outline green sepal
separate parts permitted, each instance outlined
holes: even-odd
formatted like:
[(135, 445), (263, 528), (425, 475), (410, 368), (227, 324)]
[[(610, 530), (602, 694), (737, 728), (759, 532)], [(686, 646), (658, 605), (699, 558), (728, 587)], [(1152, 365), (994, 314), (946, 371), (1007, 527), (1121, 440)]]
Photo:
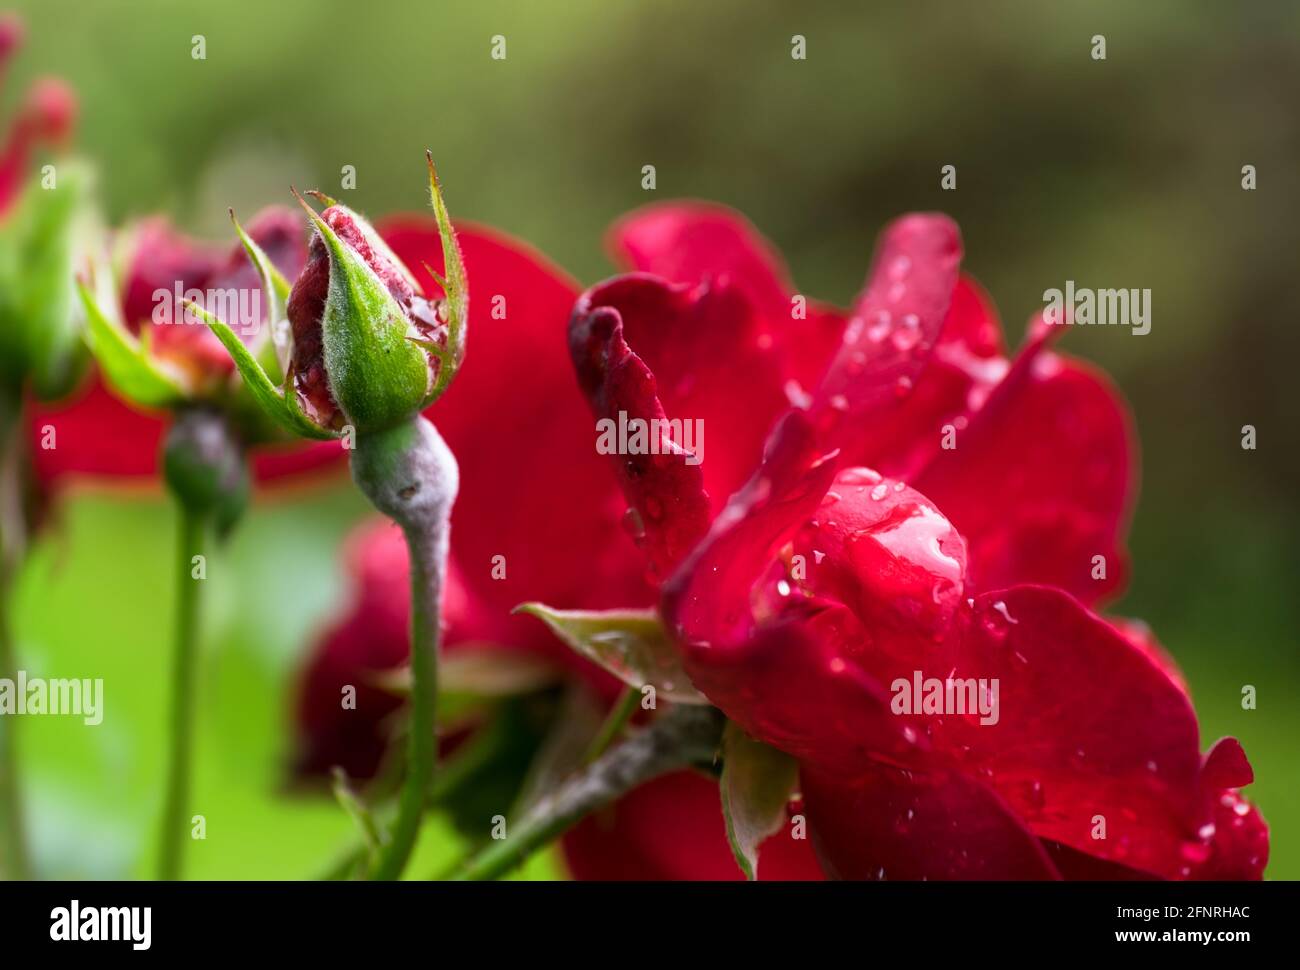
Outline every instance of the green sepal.
[(161, 409), (174, 408), (188, 399), (187, 390), (181, 383), (156, 365), (148, 353), (147, 346), (128, 332), (119, 324), (109, 319), (85, 283), (77, 280), (77, 288), (86, 316), (86, 341), (107, 382), (117, 394), (131, 402), (146, 408)]
[(448, 337), (445, 349), (428, 346), (439, 357), (441, 365), (435, 385), (425, 404), (431, 403), (443, 394), (463, 362), (468, 325), (468, 287), (461, 253), (442, 194), (431, 152), (426, 152), (430, 177), (430, 197), (440, 235), (444, 261), (445, 277), (428, 270), (442, 288), (445, 295), (448, 315)]
[(267, 324), (259, 335), (256, 356), (273, 381), (283, 382), (288, 367), (291, 348), (291, 335), (286, 313), (287, 304), (291, 290), (291, 284), (275, 266), (262, 248), (247, 234), (231, 209), (230, 217), (238, 236), (259, 276), (261, 287), (267, 306)]
[(679, 652), (667, 636), (656, 612), (652, 610), (570, 611), (555, 610), (536, 601), (518, 605), (513, 612), (523, 612), (541, 619), (561, 640), (582, 656), (602, 667), (626, 684), (640, 690), (650, 684), (659, 696), (671, 702), (700, 705), (710, 703), (693, 685), (682, 666)]
[(320, 440), (337, 439), (338, 434), (312, 422), (305, 415), (286, 400), (286, 394), (293, 394), (292, 388), (281, 389), (275, 385), (257, 360), (229, 326), (196, 304), (186, 301), (185, 306), (206, 323), (230, 354), (243, 380), (243, 385), (264, 412), (285, 430), (297, 436)]
[(759, 848), (765, 840), (780, 831), (786, 820), (786, 807), (798, 789), (798, 765), (794, 758), (784, 752), (751, 738), (733, 722), (728, 721), (724, 729), (722, 744), (723, 767), (720, 782), (721, 800), (728, 840), (737, 863), (749, 881), (757, 878)]

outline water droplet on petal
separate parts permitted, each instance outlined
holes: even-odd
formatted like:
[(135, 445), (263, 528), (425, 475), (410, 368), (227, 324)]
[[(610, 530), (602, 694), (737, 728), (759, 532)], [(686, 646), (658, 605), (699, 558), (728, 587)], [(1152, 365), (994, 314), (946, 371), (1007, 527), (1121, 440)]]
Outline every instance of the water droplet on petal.
[(633, 507), (629, 507), (623, 517), (622, 523), (624, 528), (633, 539), (639, 543), (644, 540), (646, 533), (643, 520), (639, 511)]

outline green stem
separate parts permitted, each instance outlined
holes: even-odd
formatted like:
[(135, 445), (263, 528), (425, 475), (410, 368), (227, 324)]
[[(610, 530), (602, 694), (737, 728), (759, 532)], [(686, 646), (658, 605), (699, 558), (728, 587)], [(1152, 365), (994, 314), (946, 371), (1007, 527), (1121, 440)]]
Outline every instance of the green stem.
[(456, 459), (431, 423), (418, 415), (405, 424), (359, 435), (350, 463), (354, 480), (373, 505), (401, 526), (409, 552), (411, 591), (411, 675), (410, 720), (407, 736), (407, 773), (400, 796), (397, 816), (371, 877), (377, 880), (399, 879), (417, 842), (428, 793), (434, 778), (437, 754), (436, 720), (437, 672), (443, 590), (450, 540), (450, 513), (459, 486)]
[(451, 878), (462, 881), (492, 880), (507, 874), (590, 813), (606, 805), (642, 783), (669, 772), (713, 760), (720, 742), (723, 719), (714, 708), (699, 706), (677, 706), (614, 749), (608, 751), (537, 804), (517, 823), (507, 839), (496, 841), (468, 860)]
[(192, 577), (192, 557), (198, 554), (204, 538), (204, 518), (181, 501), (176, 567), (177, 571), (177, 608), (171, 682), (170, 743), (166, 792), (161, 825), (159, 879), (174, 880), (181, 877), (183, 848), (190, 824), (188, 812), (197, 686), (199, 580)]
[[(6, 393), (0, 404), (0, 677), (14, 682), (17, 675), (17, 662), (11, 617), (13, 580), (26, 548), (26, 518), (23, 507), (23, 428), (21, 400)], [(30, 877), (30, 865), (27, 852), (16, 735), (17, 718), (17, 714), (0, 716), (0, 874), (19, 881)]]
[(397, 818), (373, 875), (378, 881), (399, 878), (416, 842), (428, 793), (434, 778), (437, 749), (436, 725), (437, 661), (440, 638), (440, 607), (444, 563), (437, 562), (424, 536), (407, 531), (406, 535), (410, 554), (411, 608), (411, 675), (410, 718), (407, 745), (407, 772), (400, 798)]
[(583, 764), (589, 764), (601, 756), (622, 731), (637, 709), (641, 695), (640, 691), (631, 686), (626, 686), (583, 757)]
[[(15, 880), (28, 879), (30, 870), (27, 857), (25, 829), (19, 779), (18, 758), (15, 730), (17, 714), (0, 716), (0, 815), (3, 819), (3, 834), (0, 843), (0, 872)], [(10, 585), (7, 568), (1, 567), (6, 575), (0, 578), (0, 677), (13, 682), (18, 674), (9, 613)]]

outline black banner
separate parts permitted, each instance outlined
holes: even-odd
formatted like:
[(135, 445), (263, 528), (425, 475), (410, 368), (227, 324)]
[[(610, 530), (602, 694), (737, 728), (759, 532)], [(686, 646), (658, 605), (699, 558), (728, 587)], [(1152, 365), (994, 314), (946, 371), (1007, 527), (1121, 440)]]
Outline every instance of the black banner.
[(513, 953), (532, 959), (624, 946), (650, 954), (712, 950), (732, 958), (749, 950), (761, 954), (771, 940), (801, 938), (812, 947), (847, 945), (864, 954), (875, 945), (915, 947), (918, 954), (1056, 947), (1059, 951), (1188, 948), (1230, 953), (1262, 944), (1277, 947), (1294, 935), (1297, 883), (819, 884), (397, 883), (52, 883), (0, 884), (0, 941), (7, 957), (64, 952), (75, 957), (284, 956), (337, 958), (349, 954), (376, 958), (393, 947), (425, 950), (430, 960), (465, 952), (496, 961)]

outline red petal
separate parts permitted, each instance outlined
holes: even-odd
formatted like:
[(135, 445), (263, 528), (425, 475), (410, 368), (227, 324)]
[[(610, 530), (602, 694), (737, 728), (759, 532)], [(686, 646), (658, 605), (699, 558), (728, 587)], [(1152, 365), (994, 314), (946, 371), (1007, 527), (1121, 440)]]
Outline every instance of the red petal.
[(813, 410), (830, 439), (852, 457), (862, 453), (871, 429), (890, 418), (915, 385), (938, 338), (952, 302), (962, 253), (958, 226), (943, 215), (912, 214), (895, 221), (883, 232), (868, 283), (844, 332), (843, 342), (814, 396)]
[(904, 397), (888, 417), (861, 428), (853, 453), (846, 455), (846, 463), (864, 465), (909, 482), (941, 449), (947, 424), (959, 433), (966, 427), (971, 411), (978, 409), (992, 389), (1005, 377), (1009, 365), (1003, 354), (1000, 324), (990, 298), (972, 278), (962, 275), (954, 289), (952, 302), (931, 356), (920, 373), (912, 392)]
[(263, 446), (256, 449), (251, 456), (254, 479), (259, 482), (279, 484), (295, 480), (312, 479), (329, 475), (341, 477), (346, 466), (346, 455), (340, 440)]
[(1215, 806), (1214, 831), (1209, 858), (1192, 872), (1191, 878), (1202, 880), (1261, 880), (1269, 857), (1269, 830), (1260, 813), (1237, 792), (1227, 791), (1220, 795)]
[(867, 640), (856, 648), (880, 658), (908, 657), (907, 664), (931, 649), (946, 634), (965, 599), (966, 547), (960, 535), (926, 497), (897, 481), (886, 479), (868, 468), (841, 470), (813, 518), (795, 539), (795, 549), (805, 555), (808, 589), (816, 595), (845, 604), (861, 620), (860, 634)]
[[(774, 431), (766, 460), (751, 482), (734, 496), (705, 539), (665, 587), (662, 614), (685, 650), (686, 668), (696, 686), (749, 733), (800, 758), (846, 770), (873, 755), (903, 757), (912, 747), (902, 724), (888, 713), (888, 699), (881, 688), (835, 654), (844, 610), (827, 609), (810, 599), (784, 603), (772, 571), (776, 552), (819, 504), (834, 473), (834, 463), (820, 453), (811, 425), (801, 412), (790, 412)], [(754, 616), (752, 595), (757, 581), (765, 576), (776, 590), (765, 609), (780, 609), (779, 617), (761, 622)]]
[[(612, 227), (608, 243), (617, 261), (633, 269), (656, 275), (670, 282), (692, 286), (703, 283), (722, 288), (733, 287), (745, 293), (760, 321), (753, 334), (762, 346), (772, 348), (784, 379), (783, 388), (797, 398), (816, 385), (840, 343), (845, 323), (843, 315), (833, 308), (806, 299), (797, 304), (789, 274), (776, 248), (742, 215), (726, 207), (704, 202), (672, 202), (648, 206), (627, 215)], [(647, 357), (647, 362), (663, 384), (668, 380), (657, 363)], [(645, 357), (639, 337), (628, 337), (631, 344)], [(727, 370), (744, 376), (743, 366)], [(714, 499), (725, 498), (729, 491)]]
[[(1038, 351), (1042, 341), (1035, 338), (965, 431), (958, 433), (955, 449), (940, 452), (912, 483), (945, 510), (970, 547), (972, 583), (982, 590), (1024, 581), (1056, 585), (1091, 603), (1120, 587), (1127, 574), (1127, 559), (1122, 540), (1134, 487), (1136, 459), (1131, 421), (1116, 391), (1103, 376), (1081, 363)], [(1104, 556), (1103, 577), (1095, 557)]]
[(159, 288), (172, 293), (178, 283), (183, 291), (192, 288), (202, 288), (226, 257), (226, 245), (197, 241), (179, 232), (162, 216), (141, 221), (135, 228), (130, 259), (123, 290), (122, 305), (125, 323), (133, 332), (137, 332), (141, 324), (152, 319), (156, 304), (154, 294)]
[(1216, 742), (1205, 756), (1203, 769), (1202, 782), (1208, 791), (1218, 791), (1223, 789), (1244, 787), (1254, 782), (1254, 773), (1239, 742), (1234, 737), (1225, 737)]
[[(158, 455), (165, 423), (162, 419), (133, 410), (110, 393), (97, 374), (76, 395), (57, 404), (31, 403), (29, 425), (32, 459), (37, 479), (45, 491), (54, 491), (78, 477), (152, 480), (156, 475)], [(53, 430), (53, 448), (45, 445), (47, 427)]]
[(882, 766), (873, 768), (851, 785), (813, 771), (805, 771), (802, 785), (815, 845), (825, 871), (834, 878), (861, 880), (1045, 880), (1060, 878), (1040, 843), (996, 795), (977, 782), (958, 773), (918, 773)]
[[(587, 817), (565, 836), (562, 843), (571, 874), (580, 880), (735, 880), (743, 878), (727, 841), (717, 782), (693, 772), (677, 772), (642, 785), (607, 808)], [(787, 832), (778, 832), (760, 846), (758, 874), (761, 880), (819, 880), (823, 878), (809, 841), (791, 838)]]
[(602, 306), (617, 311), (624, 340), (654, 377), (659, 400), (667, 417), (693, 422), (707, 434), (702, 444), (690, 443), (703, 461), (704, 484), (716, 511), (752, 473), (762, 456), (762, 446), (772, 422), (787, 407), (777, 353), (762, 338), (762, 324), (749, 301), (734, 287), (705, 284), (694, 287), (673, 286), (648, 276), (625, 276), (600, 285), (582, 297), (583, 313)]
[(657, 576), (665, 576), (707, 530), (710, 514), (699, 455), (690, 454), (671, 436), (653, 372), (626, 344), (620, 310), (603, 304), (603, 298), (621, 295), (616, 287), (642, 289), (659, 285), (649, 278), (625, 278), (583, 294), (575, 308), (569, 331), (569, 348), (579, 382), (599, 422), (591, 438), (593, 453), (601, 426), (610, 422), (621, 429), (626, 421), (636, 421), (643, 429), (643, 450), (650, 449), (655, 453), (627, 454), (616, 457), (617, 477), (634, 515), (633, 534), (643, 533), (644, 549)]
[(791, 282), (779, 253), (743, 215), (727, 207), (705, 202), (669, 202), (642, 207), (617, 221), (609, 232), (608, 244), (616, 259), (635, 270), (656, 275), (670, 282), (691, 285), (706, 281), (739, 287), (764, 316), (772, 318), (789, 317)]
[[(1196, 718), (1185, 692), (1164, 670), (1103, 621), (1061, 591), (1027, 585), (978, 597), (951, 676), (958, 678), (999, 678), (998, 721), (982, 725), (977, 715), (932, 718), (931, 744), (967, 772), (993, 788), (1022, 816), (1037, 835), (1127, 866), (1177, 878), (1202, 822)], [(1105, 818), (1106, 839), (1092, 838), (1098, 815)], [(942, 679), (950, 673), (941, 669), (925, 673)]]

